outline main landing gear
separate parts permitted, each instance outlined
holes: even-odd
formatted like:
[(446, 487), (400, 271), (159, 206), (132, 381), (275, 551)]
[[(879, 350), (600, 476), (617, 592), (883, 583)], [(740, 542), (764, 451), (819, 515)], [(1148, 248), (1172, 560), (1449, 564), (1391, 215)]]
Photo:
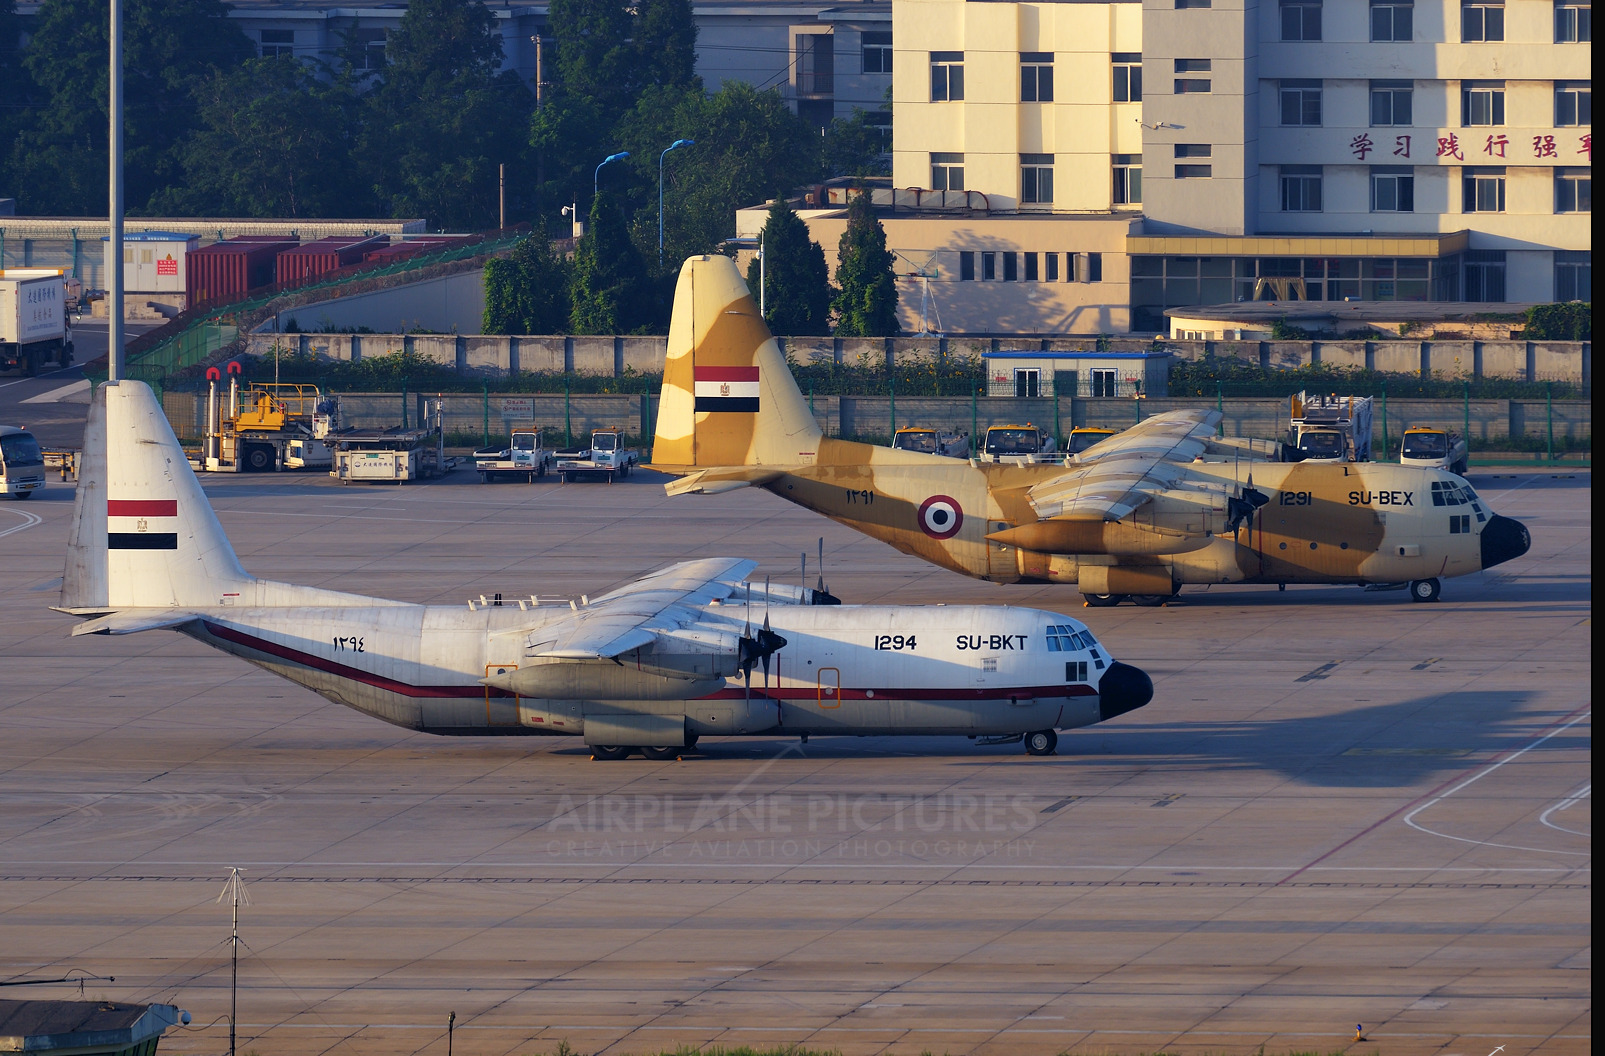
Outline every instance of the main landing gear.
[(1056, 732), (1051, 729), (1027, 733), (1024, 738), (1026, 753), (1033, 756), (1046, 756), (1054, 754), (1058, 740)]
[(1412, 581), (1409, 586), (1411, 596), (1414, 602), (1432, 602), (1438, 599), (1441, 589), (1441, 584), (1438, 578)]
[(694, 751), (698, 738), (697, 734), (687, 734), (684, 746), (609, 746), (595, 745), (591, 746), (592, 760), (605, 761), (614, 761), (623, 760), (633, 753), (638, 752), (647, 760), (656, 761), (676, 761), (685, 753)]

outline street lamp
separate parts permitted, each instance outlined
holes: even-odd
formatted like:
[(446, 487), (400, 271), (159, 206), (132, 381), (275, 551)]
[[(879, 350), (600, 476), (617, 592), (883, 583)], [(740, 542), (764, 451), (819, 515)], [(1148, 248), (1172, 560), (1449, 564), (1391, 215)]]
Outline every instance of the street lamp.
[(593, 199), (599, 192), (599, 176), (601, 168), (612, 162), (622, 160), (630, 157), (629, 152), (619, 152), (611, 155), (605, 158), (596, 168), (593, 180)]
[(679, 139), (674, 142), (660, 154), (659, 205), (659, 266), (661, 271), (663, 266), (664, 244), (664, 161), (667, 154), (677, 148), (696, 145), (694, 141), (683, 139)]

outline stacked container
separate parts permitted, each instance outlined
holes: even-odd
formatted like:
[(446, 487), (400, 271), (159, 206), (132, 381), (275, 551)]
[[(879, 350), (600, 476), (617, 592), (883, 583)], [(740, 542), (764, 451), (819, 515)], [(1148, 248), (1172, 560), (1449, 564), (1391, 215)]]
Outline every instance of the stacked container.
[(280, 236), (238, 236), (188, 253), (186, 280), (188, 303), (191, 307), (242, 295), (252, 289), (273, 284), (276, 272), (275, 262), (280, 253), (296, 247), (297, 240)]
[(276, 281), (280, 284), (296, 282), (364, 261), (366, 254), (385, 248), (388, 243), (388, 235), (368, 236), (331, 236), (279, 253), (276, 264)]

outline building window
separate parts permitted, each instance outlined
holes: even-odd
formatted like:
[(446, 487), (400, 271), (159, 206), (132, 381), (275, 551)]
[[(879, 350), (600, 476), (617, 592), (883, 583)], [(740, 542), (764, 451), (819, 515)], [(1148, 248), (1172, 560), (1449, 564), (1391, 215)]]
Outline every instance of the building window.
[(1591, 301), (1591, 251), (1557, 251), (1554, 256), (1555, 282), (1555, 300), (1562, 302), (1578, 300)]
[(1499, 126), (1505, 124), (1505, 83), (1501, 81), (1462, 81), (1462, 122), (1464, 126)]
[(1102, 252), (1092, 252), (1087, 254), (1087, 271), (1086, 282), (1093, 283), (1102, 281)]
[(261, 57), (266, 58), (292, 58), (294, 54), (294, 30), (285, 30), (265, 29), (260, 31), (261, 47)]
[(1504, 40), (1504, 0), (1462, 0), (1462, 42), (1495, 42)]
[(1056, 251), (1044, 254), (1044, 281), (1052, 282), (1058, 281), (1059, 255)]
[(1505, 300), (1506, 259), (1504, 250), (1468, 250), (1463, 256), (1465, 301), (1500, 302)]
[(1207, 9), (1212, 7), (1212, 0), (1175, 0), (1175, 9)]
[[(1488, 168), (1463, 168), (1463, 213), (1484, 212), (1501, 213), (1505, 211), (1506, 176), (1504, 167)], [(1493, 299), (1489, 298), (1468, 298), (1473, 299)]]
[(1113, 53), (1111, 57), (1113, 76), (1113, 102), (1136, 102), (1142, 100), (1142, 69), (1140, 53)]
[(1022, 187), (1021, 200), (1022, 204), (1052, 205), (1053, 199), (1053, 156), (1046, 154), (1021, 154)]
[(1113, 158), (1113, 177), (1112, 200), (1114, 205), (1136, 205), (1142, 203), (1142, 170), (1140, 154), (1115, 154)]
[(931, 101), (959, 101), (964, 99), (964, 77), (963, 52), (930, 52), (931, 72)]
[(796, 35), (796, 72), (798, 92), (803, 95), (825, 95), (834, 93), (834, 34), (813, 33)]
[(1584, 81), (1562, 82), (1555, 83), (1555, 125), (1560, 126), (1591, 126), (1591, 82)]
[(1318, 126), (1322, 124), (1322, 89), (1320, 80), (1282, 80), (1280, 84), (1281, 123), (1285, 126)]
[(1034, 53), (1021, 53), (1021, 93), (1020, 98), (1022, 102), (1053, 102), (1053, 53)]
[(1281, 40), (1286, 41), (1322, 41), (1321, 16), (1321, 0), (1280, 0), (1281, 24)]
[(1285, 212), (1322, 212), (1322, 166), (1289, 165), (1280, 167), (1281, 209)]
[(1174, 177), (1178, 179), (1206, 179), (1212, 177), (1212, 166), (1205, 164), (1175, 164)]
[(1371, 171), (1371, 212), (1413, 212), (1414, 174), (1410, 167), (1375, 166)]
[[(1174, 88), (1174, 94), (1205, 94), (1211, 92), (1211, 80), (1194, 77), (1176, 77)], [(1173, 71), (1177, 74), (1211, 73), (1212, 59), (1175, 59)]]
[(1212, 157), (1212, 144), (1199, 144), (1179, 143), (1174, 145), (1174, 157), (1179, 158), (1207, 158)]
[(1023, 253), (1024, 275), (1024, 281), (1040, 281), (1038, 254), (1034, 252)]
[(1094, 368), (1090, 370), (1092, 386), (1092, 396), (1097, 397), (1113, 397), (1117, 395), (1118, 383), (1118, 370), (1111, 368)]
[(982, 262), (982, 281), (990, 281), (996, 279), (996, 260), (997, 254), (992, 252), (984, 252), (981, 254)]
[(1555, 172), (1555, 213), (1591, 213), (1591, 168), (1557, 168)]
[(931, 164), (931, 186), (933, 190), (948, 191), (964, 190), (964, 155), (960, 153), (944, 153), (934, 152), (930, 154)]
[(353, 29), (343, 36), (346, 52), (350, 58), (353, 69), (371, 71), (382, 70), (385, 66), (386, 34), (383, 29), (358, 29)]
[(1015, 368), (1014, 372), (1015, 388), (1015, 397), (1034, 398), (1040, 397), (1041, 392), (1041, 368)]
[(1413, 85), (1411, 81), (1388, 80), (1375, 80), (1370, 83), (1371, 121), (1372, 126), (1410, 126), (1413, 122)]
[(976, 277), (975, 260), (976, 253), (972, 251), (961, 251), (960, 256), (960, 281), (974, 281)]
[(1407, 42), (1413, 40), (1413, 0), (1371, 0), (1371, 41), (1376, 42)]
[(1008, 282), (1018, 281), (1018, 253), (1011, 251), (1000, 252), (1002, 267), (1002, 280)]
[[(1212, 177), (1212, 166), (1208, 164), (1178, 163), (1174, 169), (1175, 179), (1203, 179)], [(1208, 158), (1212, 156), (1212, 147), (1208, 144), (1174, 144), (1174, 154), (1176, 158)]]
[(1591, 4), (1586, 0), (1555, 0), (1555, 43), (1591, 42)]
[(892, 34), (888, 32), (866, 32), (861, 35), (862, 67), (863, 73), (888, 74), (893, 72)]

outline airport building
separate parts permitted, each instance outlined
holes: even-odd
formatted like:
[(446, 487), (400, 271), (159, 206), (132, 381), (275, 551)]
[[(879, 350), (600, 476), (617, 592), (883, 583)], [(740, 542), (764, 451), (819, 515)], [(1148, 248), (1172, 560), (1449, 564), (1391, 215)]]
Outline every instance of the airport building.
[[(1588, 0), (1381, 0), (1325, 4), (1320, 0), (1143, 0), (1139, 3), (894, 0), (894, 189), (878, 194), (891, 247), (899, 252), (904, 328), (914, 331), (933, 301), (944, 329), (952, 333), (1162, 331), (1168, 308), (1261, 299), (1541, 302), (1591, 297), (1591, 8)], [(816, 239), (833, 249), (841, 222), (839, 209), (809, 213)]]

